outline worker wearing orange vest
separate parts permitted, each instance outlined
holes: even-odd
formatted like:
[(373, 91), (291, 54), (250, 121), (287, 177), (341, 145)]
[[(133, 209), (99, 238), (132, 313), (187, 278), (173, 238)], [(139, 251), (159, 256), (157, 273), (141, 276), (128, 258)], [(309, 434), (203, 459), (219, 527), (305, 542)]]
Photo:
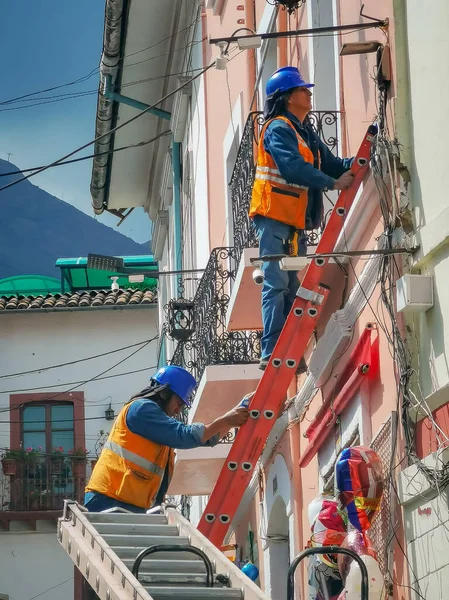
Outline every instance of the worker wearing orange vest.
[(116, 419), (86, 488), (85, 506), (89, 511), (98, 512), (117, 506), (135, 512), (144, 512), (152, 506), (160, 504), (165, 496), (173, 473), (175, 458), (174, 448), (187, 449), (203, 446), (213, 446), (231, 429), (242, 425), (248, 420), (249, 412), (247, 408), (239, 406), (207, 425), (200, 423), (184, 424), (175, 418), (185, 406), (190, 407), (189, 399), (196, 385), (194, 377), (186, 370), (177, 366), (168, 366), (160, 369), (150, 380), (150, 386), (132, 398), (122, 409)]
[[(350, 186), (353, 177), (349, 170), (353, 159), (340, 159), (334, 156), (310, 125), (305, 120), (312, 107), (310, 88), (314, 85), (305, 82), (296, 67), (284, 67), (277, 70), (266, 83), (265, 123), (260, 135), (256, 170), (249, 213), (259, 242), (259, 256), (294, 254), (299, 256), (307, 254), (305, 231), (319, 227), (322, 217), (323, 208), (322, 191), (341, 190)], [(260, 369), (265, 369), (294, 300), (299, 284), (297, 272), (282, 272), (278, 261), (263, 261), (262, 309), (263, 329)], [(303, 358), (297, 369), (297, 373), (305, 372), (307, 367)]]

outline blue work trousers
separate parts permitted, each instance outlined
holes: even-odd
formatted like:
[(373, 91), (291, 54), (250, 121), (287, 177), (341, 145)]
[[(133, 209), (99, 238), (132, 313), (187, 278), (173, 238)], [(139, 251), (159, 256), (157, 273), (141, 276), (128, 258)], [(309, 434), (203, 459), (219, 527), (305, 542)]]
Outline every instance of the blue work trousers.
[[(280, 333), (293, 304), (299, 284), (298, 276), (296, 271), (281, 271), (279, 261), (264, 261), (262, 268), (265, 277), (262, 289), (262, 309), (263, 335), (261, 341), (262, 359), (267, 359), (272, 353)], [(259, 256), (286, 254), (286, 242), (291, 238), (294, 228), (281, 222), (259, 215), (254, 215), (253, 220), (255, 230), (259, 243)], [(307, 254), (306, 237), (302, 230), (299, 235), (298, 246), (298, 256), (303, 256)]]

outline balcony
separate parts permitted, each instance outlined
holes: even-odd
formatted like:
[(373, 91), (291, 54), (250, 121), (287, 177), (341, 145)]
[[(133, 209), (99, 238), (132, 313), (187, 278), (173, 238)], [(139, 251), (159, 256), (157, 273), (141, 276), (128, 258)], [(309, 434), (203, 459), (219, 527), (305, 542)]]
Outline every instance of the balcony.
[[(179, 450), (177, 453), (177, 459), (174, 474), (169, 489), (169, 494), (194, 496), (199, 495), (209, 495), (213, 488), (223, 465), (226, 460), (236, 435), (232, 432), (221, 442), (213, 448), (205, 447), (189, 450)], [(201, 476), (197, 477), (200, 472)]]
[[(234, 246), (215, 248), (212, 252), (193, 300), (179, 299), (166, 306), (167, 318), (162, 331), (178, 342), (170, 362), (188, 369), (195, 377), (198, 383), (191, 411), (184, 417), (190, 421), (209, 422), (235, 406), (242, 397), (256, 388), (262, 372), (258, 368), (261, 332), (260, 287), (253, 283), (249, 258), (258, 255), (257, 241), (248, 216), (248, 211), (255, 169), (254, 153), (261, 124), (261, 113), (251, 113), (246, 123), (230, 185), (232, 202)], [(174, 475), (170, 487), (170, 494), (201, 495), (210, 493), (231, 447), (221, 444), (215, 447), (178, 452)], [(310, 120), (324, 142), (334, 151), (337, 147), (337, 114), (329, 111), (310, 114)], [(312, 249), (318, 242), (321, 231), (312, 231), (308, 236), (308, 244)]]
[(48, 459), (36, 465), (31, 465), (17, 461), (15, 468), (15, 474), (8, 475), (4, 472), (13, 472), (4, 468), (2, 473), (0, 470), (0, 524), (2, 528), (8, 530), (10, 521), (24, 521), (59, 518), (63, 507), (64, 499), (74, 499), (81, 502), (83, 498), (86, 481), (86, 464), (79, 465), (81, 469), (72, 468), (70, 462), (66, 461), (61, 465)]
[[(253, 111), (248, 117), (243, 133), (234, 169), (229, 186), (232, 206), (234, 245), (234, 255), (236, 263), (236, 276), (229, 301), (229, 308), (226, 320), (226, 328), (231, 332), (247, 329), (257, 330), (262, 328), (261, 311), (256, 309), (261, 304), (261, 287), (254, 284), (252, 277), (253, 270), (250, 260), (258, 256), (257, 241), (248, 214), (256, 163), (256, 148), (259, 137), (260, 127), (263, 122), (262, 113)], [(310, 123), (330, 150), (338, 155), (338, 143), (339, 113), (331, 111), (317, 111), (309, 114), (308, 118)], [(332, 206), (332, 191), (325, 200), (325, 205), (323, 222), (319, 230), (308, 232), (308, 246), (313, 254)]]

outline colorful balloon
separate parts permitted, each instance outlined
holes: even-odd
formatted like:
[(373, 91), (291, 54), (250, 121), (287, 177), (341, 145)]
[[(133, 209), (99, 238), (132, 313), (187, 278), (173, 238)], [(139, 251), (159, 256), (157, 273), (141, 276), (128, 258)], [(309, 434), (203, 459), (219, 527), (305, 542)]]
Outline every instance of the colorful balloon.
[(340, 509), (346, 509), (350, 523), (356, 529), (361, 532), (367, 531), (379, 509), (383, 491), (383, 472), (381, 460), (377, 453), (370, 448), (361, 446), (347, 448), (342, 451), (337, 460), (335, 468), (336, 485), (338, 490), (338, 500)]
[[(385, 583), (377, 560), (377, 556), (373, 546), (368, 536), (358, 531), (350, 531), (340, 547), (352, 550), (361, 557), (367, 568), (369, 583), (369, 600), (383, 600), (385, 591)], [(360, 600), (361, 594), (361, 575), (359, 566), (357, 562), (349, 556), (345, 555), (338, 555), (338, 567), (345, 586), (343, 599), (348, 600)]]
[[(328, 496), (319, 496), (314, 502), (313, 512), (316, 512), (317, 504), (322, 505), (312, 524), (311, 546), (316, 546), (341, 545), (346, 536), (346, 524), (341, 513), (339, 512), (336, 500)], [(332, 555), (318, 555), (317, 557), (319, 562), (333, 570), (337, 570), (337, 563), (336, 556)], [(320, 569), (328, 575), (333, 576), (334, 574), (328, 573), (326, 568)], [(312, 509), (308, 512), (313, 514)]]
[(253, 581), (255, 582), (259, 576), (259, 570), (255, 564), (248, 562), (241, 568), (241, 571), (248, 577)]

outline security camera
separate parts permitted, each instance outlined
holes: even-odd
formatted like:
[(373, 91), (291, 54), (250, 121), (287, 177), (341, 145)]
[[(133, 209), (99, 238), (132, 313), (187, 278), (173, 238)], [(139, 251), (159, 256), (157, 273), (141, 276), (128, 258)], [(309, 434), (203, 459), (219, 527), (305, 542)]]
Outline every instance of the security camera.
[(255, 268), (252, 274), (253, 280), (257, 285), (262, 285), (264, 281), (264, 274), (261, 268)]

